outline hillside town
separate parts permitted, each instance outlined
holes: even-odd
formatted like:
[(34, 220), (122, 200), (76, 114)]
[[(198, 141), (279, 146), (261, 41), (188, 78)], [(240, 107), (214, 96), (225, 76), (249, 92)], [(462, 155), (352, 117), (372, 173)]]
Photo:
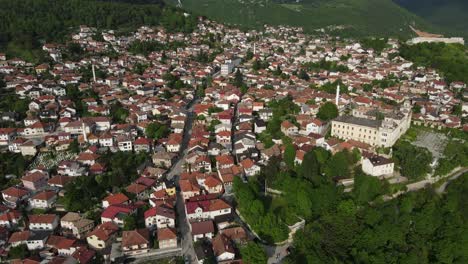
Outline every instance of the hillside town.
[[(449, 83), (434, 69), (418, 67), (398, 55), (399, 40), (389, 39), (384, 49), (378, 52), (355, 41), (322, 34), (317, 36), (306, 35), (300, 28), (267, 26), (262, 30), (244, 31), (200, 18), (197, 29), (191, 33), (172, 33), (161, 27), (142, 27), (128, 34), (119, 34), (113, 30), (102, 31), (83, 25), (68, 36), (66, 44), (43, 43), (44, 61), (35, 64), (0, 54), (0, 72), (5, 84), (0, 93), (13, 106), (0, 112), (0, 145), (2, 157), (13, 157), (13, 162), (22, 159), (21, 175), (8, 174), (1, 180), (0, 231), (0, 256), (3, 261), (16, 259), (20, 263), (153, 263), (157, 260), (180, 256), (187, 263), (245, 263), (239, 248), (260, 238), (238, 210), (234, 188), (237, 180), (246, 181), (261, 174), (273, 158), (286, 159), (289, 147), (294, 149), (293, 164), (300, 165), (309, 151), (320, 147), (332, 154), (347, 151), (360, 156), (356, 164), (366, 174), (391, 183), (401, 183), (410, 180), (400, 170), (392, 154), (392, 147), (414, 126), (437, 130), (468, 131), (468, 124), (462, 122), (468, 114), (468, 91), (465, 83), (457, 81)], [(268, 263), (279, 263), (288, 253), (286, 248), (276, 247), (269, 256)], [(336, 178), (336, 184), (352, 190), (353, 178)], [(275, 190), (266, 186), (264, 192)]]

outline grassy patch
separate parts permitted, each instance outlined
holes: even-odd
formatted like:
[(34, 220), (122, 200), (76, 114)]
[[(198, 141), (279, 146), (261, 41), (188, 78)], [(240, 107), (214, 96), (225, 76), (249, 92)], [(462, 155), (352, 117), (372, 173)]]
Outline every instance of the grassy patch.
[(301, 12), (303, 10), (303, 6), (302, 5), (294, 4), (283, 4), (280, 6), (282, 6), (289, 9), (297, 12)]

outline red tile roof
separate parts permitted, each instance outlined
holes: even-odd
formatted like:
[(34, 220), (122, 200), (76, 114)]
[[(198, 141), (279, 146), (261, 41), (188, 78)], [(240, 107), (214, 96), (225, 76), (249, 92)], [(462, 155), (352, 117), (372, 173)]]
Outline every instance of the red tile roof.
[(175, 229), (171, 228), (163, 228), (157, 230), (157, 237), (159, 241), (164, 240), (176, 239), (177, 237)]
[(2, 191), (3, 194), (8, 196), (13, 197), (20, 198), (29, 194), (29, 191), (22, 188), (15, 187), (13, 186), (14, 187), (10, 187), (7, 189)]
[(57, 215), (53, 214), (39, 214), (37, 215), (29, 215), (28, 217), (30, 225), (31, 224), (38, 223), (38, 224), (42, 223), (46, 223), (50, 224), (54, 222), (57, 218), (58, 219)]
[(134, 207), (133, 206), (117, 205), (112, 205), (108, 207), (101, 213), (101, 217), (111, 219), (115, 218), (118, 214), (124, 214), (128, 215), (132, 213), (134, 211)]
[(209, 220), (209, 221), (196, 222), (192, 222), (191, 225), (192, 235), (198, 235), (210, 233), (214, 233), (214, 226), (213, 221)]
[(21, 231), (13, 233), (10, 237), (8, 242), (11, 244), (12, 243), (18, 242), (25, 241), (29, 238), (30, 234), (30, 231), (26, 230), (27, 231)]
[(33, 196), (32, 199), (39, 200), (43, 200), (47, 201), (56, 196), (56, 193), (52, 191), (42, 191)]
[(123, 231), (122, 236), (122, 247), (131, 247), (137, 245), (148, 244), (149, 242), (149, 238), (150, 238), (148, 229), (144, 228), (145, 229), (140, 229), (128, 231)]
[(107, 222), (98, 226), (91, 232), (87, 235), (87, 237), (94, 236), (96, 236), (99, 240), (106, 241), (115, 233), (119, 230), (119, 227), (115, 224), (111, 222)]
[(121, 193), (116, 193), (118, 194), (112, 194), (103, 199), (103, 201), (107, 201), (109, 204), (110, 205), (122, 204), (130, 200), (129, 199), (126, 195), (125, 195)]

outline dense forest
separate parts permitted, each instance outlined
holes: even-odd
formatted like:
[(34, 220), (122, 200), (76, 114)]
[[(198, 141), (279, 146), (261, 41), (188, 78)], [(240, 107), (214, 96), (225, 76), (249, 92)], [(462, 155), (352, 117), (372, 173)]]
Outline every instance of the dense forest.
[[(260, 175), (243, 182), (237, 177), (234, 182), (234, 189), (240, 213), (254, 231), (266, 242), (271, 243), (281, 241), (287, 238), (288, 226), (302, 219), (306, 220), (305, 228), (297, 233), (291, 248), (291, 253), (284, 263), (468, 263), (468, 173), (448, 185), (445, 193), (436, 192), (437, 185), (415, 192), (409, 192), (394, 199), (385, 202), (382, 195), (397, 192), (398, 187), (371, 176), (366, 175), (353, 166), (358, 158), (357, 153), (340, 152), (332, 156), (324, 149), (316, 148), (305, 155), (302, 165), (291, 164), (290, 158), (295, 156), (295, 149), (286, 146), (283, 162), (278, 158), (272, 158)], [(342, 177), (347, 177), (354, 176), (354, 186), (352, 191), (343, 193), (343, 187), (336, 186), (336, 180)], [(265, 194), (265, 186), (281, 191), (281, 195)]]
[(136, 4), (129, 0), (123, 1), (67, 0), (56, 1), (50, 0), (0, 0), (0, 42), (0, 51), (5, 51), (12, 56), (20, 56), (30, 60), (39, 58), (39, 48), (44, 41), (61, 42), (67, 38), (67, 34), (81, 25), (93, 26), (102, 29), (115, 29), (122, 32), (132, 30), (141, 25), (163, 25), (170, 31), (191, 32), (196, 24), (195, 16), (184, 16), (182, 10), (164, 5), (162, 1), (146, 0), (141, 0)]
[(415, 45), (407, 45), (403, 44), (400, 49), (400, 55), (404, 58), (414, 62), (416, 65), (421, 66), (429, 67), (437, 69), (443, 73), (445, 78), (450, 82), (455, 81), (462, 81), (468, 84), (468, 58), (466, 49), (464, 46), (455, 44), (433, 43), (422, 43)]
[(338, 205), (322, 215), (319, 219), (306, 225), (304, 230), (296, 234), (292, 253), (286, 263), (468, 263), (468, 174), (449, 184), (446, 194), (438, 195), (431, 187), (417, 192), (410, 192), (399, 198), (387, 202), (359, 205), (354, 199), (344, 199), (338, 201)]

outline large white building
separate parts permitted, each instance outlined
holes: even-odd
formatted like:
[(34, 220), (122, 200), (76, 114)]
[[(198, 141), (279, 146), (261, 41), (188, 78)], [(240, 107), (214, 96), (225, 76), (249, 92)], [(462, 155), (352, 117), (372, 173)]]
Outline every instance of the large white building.
[(410, 39), (407, 43), (411, 45), (413, 44), (424, 43), (424, 42), (431, 43), (438, 43), (455, 44), (459, 44), (464, 45), (465, 43), (463, 38), (459, 37), (444, 38), (442, 37), (415, 37), (417, 38)]
[(401, 136), (409, 129), (411, 121), (411, 111), (407, 109), (403, 111), (395, 111), (384, 113), (378, 113), (374, 110), (365, 111), (362, 108), (353, 110), (353, 116), (341, 116), (332, 121), (332, 136), (346, 140), (350, 139), (366, 143), (372, 146), (379, 147), (392, 147)]
[(226, 76), (233, 72), (234, 68), (238, 66), (240, 64), (241, 60), (242, 59), (236, 58), (238, 59), (226, 60), (224, 64), (221, 65), (221, 75)]

